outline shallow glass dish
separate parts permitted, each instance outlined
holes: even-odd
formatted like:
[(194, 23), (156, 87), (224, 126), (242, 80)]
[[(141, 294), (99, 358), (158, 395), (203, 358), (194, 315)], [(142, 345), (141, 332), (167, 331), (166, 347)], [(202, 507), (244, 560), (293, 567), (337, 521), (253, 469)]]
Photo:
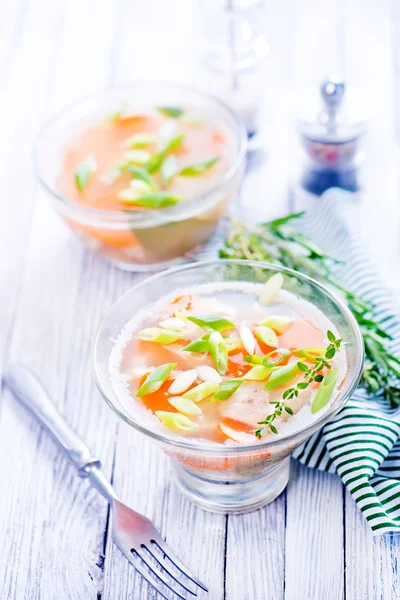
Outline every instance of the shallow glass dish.
[[(286, 487), (289, 477), (290, 455), (296, 447), (302, 443), (340, 411), (355, 389), (361, 377), (364, 354), (362, 337), (354, 317), (343, 302), (318, 282), (291, 270), (273, 266), (267, 263), (236, 260), (215, 260), (196, 263), (169, 270), (154, 276), (135, 286), (116, 302), (103, 322), (97, 335), (94, 347), (93, 364), (95, 380), (104, 398), (111, 408), (129, 424), (152, 438), (171, 459), (176, 480), (182, 492), (194, 502), (206, 510), (225, 513), (238, 513), (254, 510), (274, 500)], [(325, 314), (336, 327), (342, 339), (346, 344), (347, 370), (341, 389), (329, 409), (303, 429), (263, 441), (256, 441), (250, 445), (228, 445), (207, 443), (193, 438), (168, 435), (165, 430), (154, 425), (154, 416), (148, 411), (142, 410), (133, 398), (131, 402), (123, 401), (116, 393), (109, 376), (109, 359), (115, 340), (125, 325), (137, 311), (148, 306), (170, 291), (191, 288), (207, 283), (232, 282), (263, 282), (279, 270), (285, 275), (284, 287), (307, 301), (311, 302)]]
[[(213, 233), (220, 218), (225, 214), (228, 204), (237, 197), (244, 170), (247, 138), (243, 125), (228, 107), (210, 95), (182, 85), (147, 83), (137, 83), (132, 85), (113, 88), (85, 97), (65, 109), (46, 124), (38, 137), (34, 152), (34, 159), (37, 175), (50, 196), (57, 211), (76, 235), (93, 251), (123, 269), (134, 271), (155, 271), (180, 261), (203, 246)], [(106, 210), (85, 206), (60, 193), (58, 182), (66, 152), (71, 144), (91, 125), (103, 121), (106, 115), (114, 112), (123, 105), (134, 106), (180, 106), (209, 115), (227, 131), (232, 144), (230, 165), (217, 181), (203, 192), (172, 206), (154, 210)]]

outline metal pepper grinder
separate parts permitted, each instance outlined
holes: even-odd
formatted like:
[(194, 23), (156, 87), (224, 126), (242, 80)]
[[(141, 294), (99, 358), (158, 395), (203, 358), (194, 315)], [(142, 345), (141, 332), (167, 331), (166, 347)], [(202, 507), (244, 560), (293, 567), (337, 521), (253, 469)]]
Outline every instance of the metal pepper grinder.
[(306, 157), (304, 172), (302, 183), (307, 190), (317, 194), (321, 193), (330, 187), (340, 187), (347, 190), (356, 191), (359, 187), (357, 174), (358, 168), (364, 158), (363, 139), (367, 129), (367, 121), (362, 115), (359, 102), (347, 92), (345, 82), (338, 76), (333, 76), (321, 83), (320, 92), (319, 109), (311, 115), (309, 111), (298, 118), (298, 128), (302, 147)]

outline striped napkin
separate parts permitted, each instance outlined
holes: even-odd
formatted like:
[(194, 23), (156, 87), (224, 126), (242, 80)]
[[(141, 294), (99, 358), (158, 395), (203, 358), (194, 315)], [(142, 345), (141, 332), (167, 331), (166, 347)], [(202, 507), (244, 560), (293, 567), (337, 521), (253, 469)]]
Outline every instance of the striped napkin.
[[(360, 387), (340, 413), (294, 452), (293, 456), (305, 465), (339, 475), (367, 520), (374, 534), (400, 531), (400, 410), (391, 409), (382, 396), (368, 394)], [(356, 234), (357, 219), (354, 213), (353, 195), (336, 189), (331, 189), (323, 195), (314, 209), (299, 220), (296, 226), (299, 231), (311, 238), (329, 254), (338, 257), (346, 256), (346, 262), (335, 267), (336, 274), (342, 283), (374, 303), (376, 307), (375, 316), (382, 320), (386, 329), (393, 336), (392, 352), (400, 357), (400, 322), (395, 304), (363, 252)], [(220, 232), (200, 258), (211, 258), (222, 244)]]
[[(338, 474), (367, 520), (374, 534), (400, 531), (400, 410), (392, 409), (382, 396), (374, 396), (359, 388), (340, 413), (293, 453), (294, 457), (305, 465)], [(329, 254), (338, 257), (346, 256), (346, 263), (335, 267), (336, 275), (346, 286), (374, 303), (376, 307), (375, 316), (384, 322), (385, 329), (393, 336), (392, 350), (395, 355), (400, 356), (400, 322), (396, 305), (369, 262), (360, 245), (356, 234), (357, 219), (354, 214), (352, 195), (338, 190), (330, 190), (322, 196), (315, 210), (301, 219), (297, 226), (300, 231), (311, 238)]]

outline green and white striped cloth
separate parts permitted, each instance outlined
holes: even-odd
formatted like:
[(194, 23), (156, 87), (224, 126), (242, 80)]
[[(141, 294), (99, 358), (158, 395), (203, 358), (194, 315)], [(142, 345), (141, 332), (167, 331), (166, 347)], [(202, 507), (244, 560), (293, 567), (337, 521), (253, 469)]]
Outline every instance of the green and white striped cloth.
[[(374, 534), (400, 531), (400, 411), (392, 410), (382, 397), (369, 395), (360, 387), (340, 413), (293, 453), (294, 457), (307, 466), (338, 474), (365, 516)], [(382, 320), (386, 329), (393, 337), (392, 352), (400, 357), (400, 322), (395, 304), (372, 267), (357, 238), (357, 220), (354, 214), (353, 195), (333, 188), (323, 195), (315, 209), (297, 222), (297, 229), (311, 238), (329, 254), (338, 258), (346, 257), (345, 263), (335, 267), (336, 274), (344, 285), (373, 302), (376, 307), (376, 317)], [(221, 245), (221, 232), (202, 254), (201, 258), (210, 258)]]

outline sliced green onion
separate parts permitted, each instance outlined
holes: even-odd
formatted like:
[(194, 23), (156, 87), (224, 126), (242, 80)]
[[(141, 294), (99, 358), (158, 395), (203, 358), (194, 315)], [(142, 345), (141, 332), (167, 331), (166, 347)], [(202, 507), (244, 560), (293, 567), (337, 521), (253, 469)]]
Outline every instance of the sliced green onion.
[(209, 347), (210, 353), (217, 371), (221, 375), (225, 375), (228, 365), (228, 348), (226, 343), (223, 337), (218, 331), (214, 331), (210, 336), (209, 341)]
[(172, 206), (181, 202), (182, 198), (160, 190), (161, 191), (155, 191), (149, 194), (141, 196), (135, 200), (134, 204), (141, 207), (157, 209)]
[(192, 431), (198, 428), (196, 424), (191, 421), (188, 417), (182, 414), (178, 413), (173, 413), (165, 411), (155, 411), (155, 414), (163, 424), (172, 429), (175, 429), (183, 431)]
[[(287, 349), (283, 348), (278, 348), (266, 354), (264, 357), (257, 355), (250, 355), (243, 357), (243, 360), (249, 364), (254, 365), (262, 365), (268, 367), (275, 367), (279, 365), (282, 361), (286, 359), (291, 355), (291, 351)], [(278, 356), (277, 360), (272, 360), (273, 356)]]
[(184, 111), (183, 109), (176, 107), (164, 106), (166, 107), (159, 107), (158, 110), (163, 114), (168, 117), (174, 118), (178, 118), (182, 115), (183, 115)]
[(134, 190), (130, 188), (126, 188), (118, 192), (118, 199), (124, 204), (130, 205), (134, 204), (136, 199), (138, 195)]
[(97, 168), (97, 164), (94, 155), (89, 155), (86, 159), (79, 164), (75, 172), (75, 180), (76, 186), (79, 192), (83, 192), (87, 185), (92, 175), (96, 172)]
[(162, 344), (169, 344), (173, 343), (182, 338), (182, 333), (164, 329), (156, 327), (149, 327), (151, 328), (146, 328), (140, 331), (137, 335), (138, 338), (144, 341), (148, 341), (157, 343)]
[(128, 164), (124, 163), (121, 167), (122, 170), (128, 172), (132, 175), (138, 180), (140, 180), (148, 184), (153, 190), (157, 190), (158, 186), (154, 179), (150, 175), (147, 170), (142, 167), (132, 164)]
[(215, 392), (219, 387), (219, 383), (213, 382), (204, 382), (188, 391), (183, 394), (182, 398), (187, 398), (191, 400), (196, 403), (203, 400)]
[(279, 335), (284, 334), (290, 327), (293, 323), (293, 319), (289, 317), (281, 316), (270, 316), (265, 319), (261, 321), (261, 325), (263, 325), (272, 329)]
[(122, 190), (118, 193), (118, 197), (123, 203), (130, 204), (135, 203), (138, 198), (144, 195), (148, 195), (152, 192), (150, 185), (140, 180), (131, 180), (129, 188)]
[(270, 391), (275, 389), (280, 386), (290, 382), (297, 377), (299, 371), (298, 367), (297, 362), (293, 362), (286, 365), (278, 368), (272, 372), (266, 385), (265, 388), (266, 391)]
[(248, 354), (251, 355), (253, 354), (255, 349), (256, 343), (255, 337), (250, 329), (245, 323), (241, 323), (239, 327), (239, 333), (242, 344)]
[(169, 153), (174, 151), (179, 147), (185, 138), (185, 134), (181, 133), (166, 140), (162, 147), (160, 151), (152, 155), (148, 161), (146, 165), (147, 170), (149, 173), (153, 173), (159, 170), (162, 164)]
[(235, 325), (230, 321), (218, 315), (214, 314), (201, 314), (194, 316), (188, 316), (187, 319), (188, 320), (203, 328), (203, 329), (217, 331), (222, 331), (235, 328)]
[[(279, 348), (274, 350), (263, 357), (262, 364), (267, 367), (275, 367), (285, 360), (291, 355), (291, 351), (285, 348)], [(279, 357), (275, 360), (271, 359), (275, 356)]]
[(240, 339), (235, 337), (228, 337), (224, 339), (226, 343), (228, 348), (228, 354), (232, 353), (236, 350), (239, 349), (242, 345), (242, 343)]
[(266, 380), (270, 374), (271, 372), (271, 368), (266, 367), (262, 365), (256, 365), (245, 374), (243, 378), (247, 380), (258, 381)]
[(259, 296), (259, 303), (263, 305), (270, 304), (275, 301), (283, 284), (284, 280), (281, 273), (276, 273), (270, 277), (265, 284)]
[(126, 145), (133, 149), (136, 148), (144, 148), (150, 145), (155, 143), (157, 138), (154, 134), (148, 133), (140, 133), (134, 135), (126, 141)]
[(199, 126), (205, 123), (206, 120), (204, 114), (193, 112), (195, 111), (187, 111), (180, 119), (180, 123), (190, 126)]
[(171, 152), (177, 149), (182, 143), (185, 138), (185, 134), (183, 133), (179, 133), (166, 140), (165, 144), (164, 151), (169, 152)]
[(277, 336), (273, 329), (264, 325), (260, 325), (254, 329), (254, 333), (256, 338), (263, 343), (271, 347), (278, 347), (278, 341)]
[(324, 377), (313, 400), (311, 408), (311, 412), (315, 413), (320, 410), (328, 404), (334, 391), (335, 386), (339, 376), (339, 369), (333, 367)]
[(112, 166), (104, 173), (100, 175), (99, 179), (108, 185), (112, 185), (122, 174), (122, 169), (123, 163), (117, 163)]
[(157, 150), (162, 149), (162, 145), (164, 141), (168, 139), (172, 136), (177, 134), (178, 128), (178, 124), (176, 119), (167, 119), (161, 126), (157, 133), (159, 141), (157, 145)]
[(141, 180), (137, 179), (133, 179), (130, 183), (130, 188), (137, 192), (138, 196), (145, 194), (151, 193), (153, 191), (150, 184)]
[(326, 348), (322, 347), (319, 348), (317, 347), (313, 348), (305, 348), (292, 351), (294, 355), (300, 358), (304, 358), (306, 359), (313, 360), (317, 357), (323, 356), (325, 353)]
[(146, 165), (150, 159), (151, 155), (148, 151), (140, 149), (130, 150), (124, 154), (123, 159), (125, 164), (133, 164), (141, 166)]
[(219, 159), (219, 156), (214, 156), (214, 157), (199, 161), (186, 166), (179, 172), (179, 176), (189, 177), (196, 176), (200, 175), (207, 171), (213, 166), (214, 166)]
[(130, 204), (145, 208), (159, 209), (175, 205), (181, 201), (181, 197), (173, 195), (164, 191), (155, 191), (139, 196), (130, 188), (119, 193), (118, 197), (126, 204)]
[(231, 397), (234, 393), (240, 386), (243, 382), (243, 379), (239, 378), (228, 380), (223, 382), (219, 389), (213, 396), (210, 401), (214, 402), (226, 400)]
[(201, 416), (203, 413), (201, 409), (191, 400), (187, 398), (177, 396), (175, 397), (168, 398), (168, 402), (181, 413), (185, 415), (190, 417), (194, 417)]
[(185, 324), (184, 320), (176, 317), (171, 317), (164, 320), (160, 321), (159, 325), (164, 329), (175, 331), (179, 331), (185, 328)]
[(162, 151), (152, 155), (146, 166), (147, 170), (149, 173), (153, 173), (157, 172), (160, 168), (168, 152)]
[(166, 187), (176, 174), (178, 170), (177, 163), (174, 155), (169, 155), (164, 161), (161, 166), (160, 173), (162, 182)]
[(196, 369), (191, 369), (186, 371), (179, 373), (170, 386), (168, 390), (169, 393), (175, 395), (179, 395), (186, 391), (190, 386), (194, 383), (198, 376)]
[(249, 356), (244, 356), (243, 359), (246, 363), (253, 365), (262, 365), (263, 361), (263, 357), (262, 356), (254, 355), (247, 355)]
[(210, 335), (212, 334), (205, 334), (200, 338), (191, 342), (185, 347), (181, 350), (189, 352), (201, 353), (208, 352), (210, 348), (209, 341)]
[(158, 367), (157, 367), (148, 375), (146, 379), (137, 392), (137, 396), (141, 396), (146, 395), (153, 393), (158, 390), (161, 386), (168, 378), (171, 372), (177, 367), (177, 363), (167, 363)]
[(204, 381), (216, 383), (221, 383), (222, 379), (218, 372), (213, 368), (207, 365), (202, 365), (196, 368), (199, 377)]

